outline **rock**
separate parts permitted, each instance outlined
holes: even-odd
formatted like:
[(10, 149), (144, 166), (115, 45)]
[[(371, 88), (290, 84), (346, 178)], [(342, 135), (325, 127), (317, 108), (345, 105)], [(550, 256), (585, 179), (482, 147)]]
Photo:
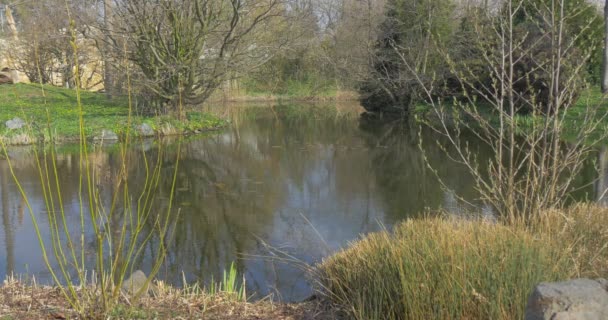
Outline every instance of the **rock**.
[(147, 285), (147, 277), (144, 272), (140, 270), (136, 270), (128, 279), (124, 280), (122, 286), (122, 290), (130, 295), (135, 295), (141, 292), (147, 292), (148, 290), (143, 288)]
[(12, 76), (11, 71), (9, 68), (3, 68), (0, 72), (0, 85), (5, 84), (13, 84), (14, 82), (14, 80)]
[(13, 84), (13, 81), (11, 77), (5, 74), (1, 74), (0, 72), (0, 85), (5, 84)]
[(103, 129), (100, 135), (94, 137), (93, 140), (98, 141), (114, 141), (119, 140), (119, 138), (117, 134), (110, 130), (104, 129)]
[(144, 123), (139, 126), (138, 125), (138, 130), (141, 136), (146, 137), (154, 136), (155, 134), (154, 130), (149, 124), (145, 123)]
[(604, 279), (593, 280), (589, 279), (577, 279), (569, 281), (550, 283), (542, 283), (536, 286), (528, 301), (526, 308), (525, 315), (525, 320), (593, 320), (608, 319), (608, 281)]
[(26, 124), (25, 121), (18, 117), (16, 117), (12, 119), (5, 122), (6, 127), (11, 130), (20, 129)]

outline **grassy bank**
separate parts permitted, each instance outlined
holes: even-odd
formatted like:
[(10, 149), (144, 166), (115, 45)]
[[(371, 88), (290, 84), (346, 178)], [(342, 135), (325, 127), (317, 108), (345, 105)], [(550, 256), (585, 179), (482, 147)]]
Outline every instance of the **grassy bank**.
[[(30, 84), (0, 85), (0, 138), (9, 144), (29, 144), (43, 139), (47, 141), (51, 139), (46, 126), (49, 124), (55, 141), (66, 141), (79, 139), (79, 127), (76, 91), (57, 87), (45, 86), (43, 91), (40, 85)], [(107, 99), (103, 93), (81, 92), (81, 98), (84, 111), (85, 130), (87, 137), (91, 138), (100, 134), (104, 129), (113, 131), (120, 136), (124, 136), (128, 130), (128, 117), (129, 113), (128, 102), (126, 98)], [(137, 127), (146, 122), (154, 131), (155, 135), (175, 135), (215, 129), (225, 125), (225, 121), (212, 115), (196, 112), (187, 112), (186, 119), (180, 120), (172, 116), (145, 117), (136, 115), (132, 116), (130, 135), (135, 136), (143, 135)], [(5, 122), (16, 117), (22, 119), (28, 124), (20, 129), (8, 129)], [(46, 111), (47, 107), (50, 112), (50, 123)]]
[[(580, 127), (584, 125), (586, 120), (586, 117), (591, 116), (594, 122), (598, 123), (596, 130), (593, 132), (592, 137), (587, 137), (591, 140), (599, 138), (608, 128), (608, 99), (601, 92), (600, 87), (592, 87), (581, 94), (581, 95), (574, 105), (573, 105), (566, 111), (564, 125), (564, 135), (566, 139), (576, 138), (577, 133), (580, 131)], [(531, 127), (533, 121), (540, 122), (542, 119), (533, 119), (533, 117), (527, 117), (529, 119), (522, 120), (526, 127)]]
[(395, 227), (394, 233), (383, 232), (370, 235), (324, 261), (320, 268), (322, 276), (320, 280), (328, 297), (355, 319), (522, 319), (528, 296), (536, 283), (585, 276), (593, 277), (608, 276), (608, 253), (605, 246), (608, 241), (608, 234), (604, 226), (608, 221), (608, 209), (584, 205), (580, 205), (565, 211), (544, 212), (532, 226), (510, 226), (479, 221), (459, 221), (447, 218), (431, 218), (405, 222)]
[[(562, 129), (564, 140), (570, 140), (575, 139), (580, 132), (581, 126), (589, 127), (590, 124), (595, 125), (595, 129), (591, 134), (586, 137), (589, 141), (594, 141), (603, 136), (605, 131), (608, 131), (608, 97), (604, 97), (601, 92), (599, 87), (593, 87), (584, 91), (572, 106), (568, 108), (563, 116), (564, 119)], [(536, 116), (530, 114), (526, 115), (515, 115), (514, 120), (521, 133), (531, 132), (534, 128), (538, 129), (542, 129), (546, 118), (540, 114)], [(429, 104), (417, 104), (412, 111), (414, 115), (433, 125), (439, 125), (439, 120)], [(489, 106), (480, 103), (477, 108), (473, 113), (484, 118), (488, 119), (493, 126), (499, 127), (500, 123), (496, 110)], [(466, 125), (475, 128), (475, 123), (470, 121)]]
[[(584, 91), (572, 106), (568, 108), (563, 116), (564, 121), (562, 127), (563, 137), (566, 141), (576, 139), (580, 133), (581, 127), (589, 127), (593, 125), (595, 130), (585, 137), (589, 141), (595, 141), (604, 136), (604, 132), (608, 130), (608, 99), (602, 95), (600, 88), (596, 87), (592, 87)], [(536, 116), (530, 115), (519, 115), (514, 118), (518, 126), (523, 133), (530, 132), (535, 128), (538, 130), (545, 125), (545, 117), (540, 115)], [(497, 118), (495, 122), (498, 127), (499, 123)]]

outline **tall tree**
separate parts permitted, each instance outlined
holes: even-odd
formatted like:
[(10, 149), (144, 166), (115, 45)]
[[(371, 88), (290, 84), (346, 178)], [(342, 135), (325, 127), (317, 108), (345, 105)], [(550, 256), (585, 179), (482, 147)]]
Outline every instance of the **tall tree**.
[(601, 83), (602, 91), (604, 94), (608, 93), (608, 0), (606, 0), (604, 7), (604, 17), (605, 21), (604, 30), (604, 53), (602, 71), (602, 76)]
[(423, 80), (426, 84), (434, 81), (436, 76), (445, 72), (446, 65), (439, 54), (438, 47), (448, 47), (458, 23), (454, 16), (455, 2), (443, 0), (388, 0), (386, 7), (386, 16), (379, 29), (378, 36), (370, 61), (372, 65), (371, 72), (360, 86), (361, 103), (368, 111), (386, 113), (403, 116), (407, 115), (411, 106), (424, 95), (419, 82)]

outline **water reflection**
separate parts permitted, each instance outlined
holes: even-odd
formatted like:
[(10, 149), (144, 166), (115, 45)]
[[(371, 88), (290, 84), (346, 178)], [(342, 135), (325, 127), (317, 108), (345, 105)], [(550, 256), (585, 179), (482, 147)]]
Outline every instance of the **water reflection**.
[[(247, 105), (215, 110), (227, 114), (235, 125), (215, 134), (188, 138), (182, 143), (174, 205), (179, 214), (172, 225), (171, 240), (166, 261), (159, 276), (177, 285), (182, 284), (182, 274), (189, 281), (208, 282), (212, 277), (218, 279), (231, 262), (236, 261), (238, 269), (246, 277), (248, 290), (262, 296), (272, 293), (286, 300), (299, 300), (309, 295), (310, 289), (305, 273), (292, 265), (269, 258), (268, 245), (306, 263), (313, 264), (329, 253), (342, 247), (362, 234), (388, 227), (405, 218), (422, 214), (428, 209), (446, 208), (457, 215), (470, 209), (456, 195), (474, 202), (476, 197), (471, 179), (465, 168), (449, 163), (439, 145), (448, 145), (430, 131), (422, 131), (426, 154), (420, 152), (416, 127), (360, 123), (358, 107), (353, 105), (325, 107), (298, 105), (268, 107)], [(31, 272), (42, 280), (48, 280), (30, 219), (24, 216), (24, 204), (12, 181), (6, 161), (0, 159), (0, 195), (2, 203), (2, 245), (5, 249), (0, 260), (0, 274)], [(144, 156), (153, 167), (157, 160), (162, 162), (162, 174), (153, 207), (157, 215), (166, 212), (177, 155), (175, 141), (145, 143), (127, 153), (130, 190), (136, 196), (145, 182)], [(76, 232), (78, 228), (78, 155), (67, 150), (56, 157), (64, 206)], [(9, 155), (17, 160), (15, 170), (31, 200), (34, 212), (42, 222), (43, 237), (49, 237), (47, 220), (37, 171), (31, 153), (26, 150)], [(120, 154), (110, 149), (89, 154), (89, 159), (99, 174), (100, 198), (108, 205), (119, 186)], [(137, 261), (142, 269), (149, 270), (159, 242), (154, 239), (146, 246), (146, 255)], [(432, 171), (426, 168), (425, 156), (449, 188), (442, 188)], [(480, 160), (490, 155), (477, 143)], [(116, 215), (110, 226), (121, 225), (120, 216)], [(605, 164), (608, 152), (600, 153), (600, 162)], [(90, 233), (87, 239), (88, 249), (94, 248)], [(607, 187), (606, 179), (596, 185), (598, 189)], [(120, 213), (122, 203), (118, 201), (115, 206)], [(481, 209), (489, 214), (490, 208)]]

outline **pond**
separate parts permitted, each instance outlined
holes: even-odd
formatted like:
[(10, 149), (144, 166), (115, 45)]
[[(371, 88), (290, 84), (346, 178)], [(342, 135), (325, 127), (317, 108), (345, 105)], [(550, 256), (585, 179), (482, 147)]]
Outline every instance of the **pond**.
[[(418, 127), (406, 124), (379, 124), (360, 120), (361, 109), (356, 103), (324, 106), (290, 104), (286, 105), (238, 105), (212, 109), (231, 118), (232, 125), (222, 131), (170, 141), (148, 141), (137, 143), (127, 152), (130, 192), (136, 197), (145, 184), (146, 175), (144, 158), (161, 163), (161, 175), (152, 208), (160, 213), (167, 211), (173, 175), (177, 163), (177, 176), (173, 212), (167, 255), (158, 277), (179, 286), (184, 281), (206, 283), (220, 277), (233, 261), (239, 273), (245, 277), (248, 292), (258, 298), (271, 294), (277, 299), (294, 302), (311, 295), (311, 282), (302, 266), (312, 265), (364, 234), (393, 226), (400, 221), (442, 208), (453, 214), (462, 214), (472, 209), (459, 201), (457, 195), (475, 204), (475, 191), (470, 177), (464, 168), (450, 162), (438, 144), (443, 143), (441, 137), (428, 130), (421, 131), (428, 161), (449, 188), (442, 188), (435, 174), (429, 170), (418, 145)], [(33, 274), (39, 282), (50, 283), (26, 203), (18, 191), (10, 173), (8, 162), (0, 159), (0, 197), (2, 213), (0, 231), (0, 277), (12, 274)], [(44, 238), (49, 239), (49, 213), (45, 208), (35, 157), (31, 148), (11, 148), (9, 152), (16, 174), (25, 191)], [(72, 233), (78, 234), (80, 222), (78, 146), (59, 146), (56, 161), (62, 200)], [(96, 181), (100, 202), (109, 207), (116, 190), (121, 163), (119, 148), (111, 146), (89, 152), (88, 159), (99, 177)], [(608, 185), (608, 178), (597, 179), (594, 163), (590, 162), (578, 179), (577, 198), (597, 200)], [(143, 271), (149, 271), (157, 242), (154, 238), (137, 264)], [(599, 152), (596, 158), (604, 177), (608, 176), (608, 152)], [(94, 239), (87, 231), (85, 245), (94, 248)], [(489, 154), (481, 146), (477, 151), (481, 160)], [(480, 206), (482, 213), (492, 215), (491, 209)]]

